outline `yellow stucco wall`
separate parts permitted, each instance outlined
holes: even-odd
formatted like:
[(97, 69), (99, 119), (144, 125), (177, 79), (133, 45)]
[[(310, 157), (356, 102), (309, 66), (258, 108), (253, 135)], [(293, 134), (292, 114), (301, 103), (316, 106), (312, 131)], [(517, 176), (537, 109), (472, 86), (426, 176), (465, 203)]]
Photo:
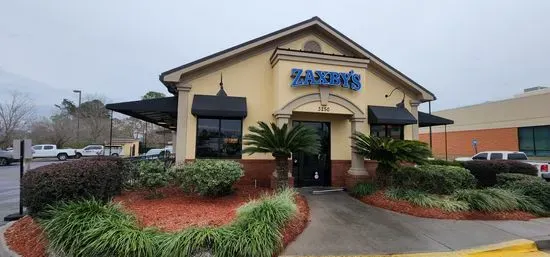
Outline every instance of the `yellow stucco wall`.
[[(215, 95), (219, 89), (220, 73), (223, 73), (224, 88), (229, 96), (238, 96), (247, 98), (248, 115), (243, 122), (243, 134), (247, 134), (247, 127), (257, 124), (257, 121), (274, 122), (273, 113), (295, 98), (307, 94), (320, 92), (317, 87), (306, 87), (294, 88), (290, 86), (292, 79), (289, 74), (292, 68), (346, 72), (353, 70), (361, 75), (362, 88), (358, 91), (340, 87), (331, 88), (331, 93), (347, 99), (360, 108), (367, 115), (367, 105), (395, 106), (402, 99), (402, 94), (396, 90), (393, 96), (387, 99), (383, 96), (399, 85), (393, 85), (375, 72), (365, 68), (323, 64), (322, 62), (301, 62), (281, 60), (273, 67), (270, 62), (270, 58), (275, 48), (270, 48), (247, 58), (241, 58), (234, 62), (204, 74), (187, 82), (192, 88), (189, 94), (188, 111), (190, 112), (194, 94)], [(293, 120), (314, 120), (331, 122), (331, 160), (347, 160), (351, 159), (350, 139), (351, 125), (349, 119), (350, 115), (348, 110), (332, 103), (328, 106), (334, 111), (329, 114), (325, 113), (318, 113), (317, 108), (318, 104), (307, 104), (296, 109), (291, 118)], [(196, 131), (196, 118), (189, 113), (187, 127), (186, 159), (195, 159)], [(282, 46), (284, 48), (301, 49), (306, 41), (319, 37), (310, 33)], [(333, 53), (342, 53), (323, 40), (317, 40), (324, 52)], [(268, 154), (256, 154), (251, 156), (243, 154), (243, 159), (266, 159), (272, 157)], [(412, 139), (412, 126), (405, 126), (405, 139)], [(416, 98), (412, 95), (408, 95), (405, 100), (406, 108), (410, 110), (409, 100)], [(369, 132), (367, 120), (360, 130), (365, 133)]]

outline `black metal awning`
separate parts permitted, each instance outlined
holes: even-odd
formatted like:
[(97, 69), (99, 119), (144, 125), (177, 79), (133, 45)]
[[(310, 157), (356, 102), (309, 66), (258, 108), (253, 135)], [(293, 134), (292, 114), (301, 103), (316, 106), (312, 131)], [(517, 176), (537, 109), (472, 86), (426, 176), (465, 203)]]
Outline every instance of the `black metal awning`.
[(194, 95), (191, 111), (192, 114), (196, 116), (207, 117), (215, 117), (238, 118), (243, 118), (247, 116), (247, 106), (245, 97), (232, 97), (224, 95), (218, 93), (218, 95)]
[(175, 130), (177, 125), (177, 117), (178, 97), (166, 97), (164, 98), (160, 98), (137, 101), (114, 103), (105, 105), (107, 109), (117, 112), (142, 120), (153, 123), (172, 130)]
[(419, 111), (418, 113), (419, 117), (419, 127), (425, 127), (434, 126), (445, 125), (454, 124), (454, 120), (447, 119), (442, 117)]
[(368, 120), (370, 124), (380, 124), (397, 125), (401, 125), (416, 124), (417, 122), (416, 118), (410, 113), (407, 109), (399, 107), (383, 106), (372, 106), (368, 105)]

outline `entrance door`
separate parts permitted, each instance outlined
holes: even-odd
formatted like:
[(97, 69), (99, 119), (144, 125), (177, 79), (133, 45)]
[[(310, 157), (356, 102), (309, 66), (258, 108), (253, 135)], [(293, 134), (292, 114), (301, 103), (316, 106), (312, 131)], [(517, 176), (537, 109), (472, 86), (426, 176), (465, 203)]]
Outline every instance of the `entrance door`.
[(318, 154), (308, 154), (301, 152), (295, 153), (293, 157), (293, 175), (295, 179), (295, 186), (299, 187), (310, 186), (330, 186), (331, 181), (330, 166), (330, 122), (300, 121), (293, 121), (293, 125), (301, 124), (314, 129), (318, 135), (320, 139), (321, 148)]

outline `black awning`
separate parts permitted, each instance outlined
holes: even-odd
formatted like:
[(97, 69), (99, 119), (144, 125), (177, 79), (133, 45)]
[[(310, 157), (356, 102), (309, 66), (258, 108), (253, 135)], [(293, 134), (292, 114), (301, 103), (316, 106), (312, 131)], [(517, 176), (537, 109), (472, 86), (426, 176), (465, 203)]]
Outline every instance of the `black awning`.
[(453, 120), (448, 119), (438, 116), (419, 111), (418, 113), (419, 117), (419, 127), (437, 126), (441, 125), (445, 125), (454, 124)]
[(370, 124), (377, 124), (400, 125), (414, 124), (418, 122), (413, 115), (405, 108), (385, 106), (368, 106), (368, 120)]
[(241, 118), (246, 117), (247, 115), (247, 106), (245, 97), (234, 97), (219, 95), (194, 95), (191, 111), (191, 113), (196, 116), (211, 117)]
[(166, 97), (164, 98), (150, 99), (138, 101), (124, 102), (108, 104), (107, 103), (106, 108), (138, 119), (157, 124), (158, 125), (170, 129), (175, 130), (177, 125), (177, 111), (178, 101), (177, 97)]

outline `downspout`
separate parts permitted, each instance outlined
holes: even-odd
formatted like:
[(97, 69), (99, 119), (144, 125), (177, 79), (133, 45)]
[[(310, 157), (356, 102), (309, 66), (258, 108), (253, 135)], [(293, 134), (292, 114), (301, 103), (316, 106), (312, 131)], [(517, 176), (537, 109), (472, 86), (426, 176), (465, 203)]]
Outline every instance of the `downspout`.
[[(432, 127), (430, 124), (429, 129), (429, 142), (430, 150), (432, 150)], [(428, 101), (429, 108), (429, 112), (430, 116), (432, 114), (431, 109), (431, 101), (432, 100)]]

